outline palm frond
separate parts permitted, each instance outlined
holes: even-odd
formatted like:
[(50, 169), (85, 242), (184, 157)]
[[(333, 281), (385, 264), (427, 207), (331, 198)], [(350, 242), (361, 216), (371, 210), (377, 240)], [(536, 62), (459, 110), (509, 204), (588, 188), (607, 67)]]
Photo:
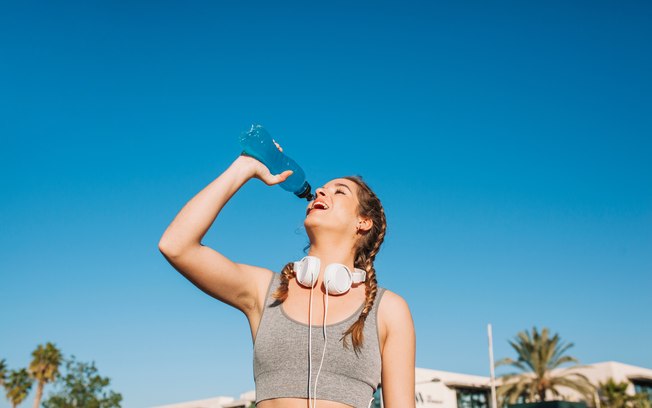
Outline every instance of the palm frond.
[(585, 381), (582, 377), (575, 378), (571, 375), (563, 377), (556, 377), (551, 380), (551, 388), (555, 388), (559, 386), (568, 388), (576, 391), (583, 395), (585, 398), (589, 399), (593, 396), (594, 390), (593, 386), (589, 382)]

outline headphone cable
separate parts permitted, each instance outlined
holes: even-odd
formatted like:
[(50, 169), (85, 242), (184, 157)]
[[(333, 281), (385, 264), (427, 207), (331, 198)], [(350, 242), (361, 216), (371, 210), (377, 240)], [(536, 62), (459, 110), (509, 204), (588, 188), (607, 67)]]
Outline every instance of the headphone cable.
[(308, 392), (309, 406), (312, 408), (310, 401), (311, 401), (311, 381), (312, 377), (311, 373), (312, 365), (312, 297), (314, 285), (313, 285), (310, 292), (309, 317), (309, 351), (308, 374)]
[(327, 315), (328, 305), (328, 293), (329, 295), (328, 289), (326, 291), (325, 304), (323, 324), (323, 329), (324, 343), (322, 355), (318, 371), (316, 377), (314, 387), (313, 397), (314, 403), (314, 407), (316, 407), (316, 401), (317, 397), (316, 396), (317, 384), (319, 376), (323, 363), (326, 350), (327, 341), (326, 326)]

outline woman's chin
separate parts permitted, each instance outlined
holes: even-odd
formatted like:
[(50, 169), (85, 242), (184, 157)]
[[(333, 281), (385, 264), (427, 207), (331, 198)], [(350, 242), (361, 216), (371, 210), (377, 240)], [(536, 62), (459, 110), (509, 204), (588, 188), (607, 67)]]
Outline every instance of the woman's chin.
[(309, 217), (307, 217), (304, 221), (304, 226), (307, 231), (319, 225), (319, 222), (317, 222)]
[(322, 230), (327, 229), (329, 226), (328, 222), (315, 218), (307, 217), (304, 221), (304, 227), (307, 232)]

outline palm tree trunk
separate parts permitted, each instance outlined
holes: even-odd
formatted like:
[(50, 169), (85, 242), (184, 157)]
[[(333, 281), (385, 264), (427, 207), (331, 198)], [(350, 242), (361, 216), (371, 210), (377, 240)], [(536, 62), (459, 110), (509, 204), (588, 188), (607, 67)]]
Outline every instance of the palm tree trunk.
[(37, 385), (36, 396), (35, 396), (33, 408), (38, 408), (40, 405), (42, 397), (44, 385), (44, 382), (40, 381), (39, 381)]

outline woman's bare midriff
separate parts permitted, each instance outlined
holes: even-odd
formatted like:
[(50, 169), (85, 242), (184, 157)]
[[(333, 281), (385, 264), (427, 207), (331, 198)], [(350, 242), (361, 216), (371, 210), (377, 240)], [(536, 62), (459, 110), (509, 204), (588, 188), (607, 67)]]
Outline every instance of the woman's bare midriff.
[[(259, 402), (256, 406), (256, 408), (309, 408), (309, 404), (307, 399), (295, 398), (276, 398)], [(317, 406), (320, 408), (351, 408), (351, 406), (343, 403), (318, 399), (317, 400)]]

